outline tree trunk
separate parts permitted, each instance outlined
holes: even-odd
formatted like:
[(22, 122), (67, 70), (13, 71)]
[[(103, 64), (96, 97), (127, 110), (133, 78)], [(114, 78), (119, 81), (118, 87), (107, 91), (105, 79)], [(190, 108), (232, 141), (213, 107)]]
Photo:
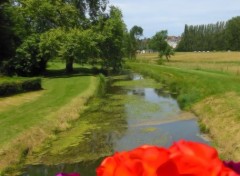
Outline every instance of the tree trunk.
[(41, 57), (41, 61), (39, 63), (40, 68), (40, 72), (43, 73), (46, 71), (47, 63), (47, 61), (42, 58)]
[(66, 60), (66, 72), (69, 73), (73, 72), (73, 59), (70, 58)]

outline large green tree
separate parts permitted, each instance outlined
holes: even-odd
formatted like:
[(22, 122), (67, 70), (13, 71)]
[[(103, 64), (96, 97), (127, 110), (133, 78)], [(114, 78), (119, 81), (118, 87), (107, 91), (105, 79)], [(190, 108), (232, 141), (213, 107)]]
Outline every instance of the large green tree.
[[(16, 57), (13, 51), (7, 68), (7, 72), (15, 70), (18, 74), (27, 75), (41, 72), (45, 70), (47, 61), (55, 57), (59, 57), (60, 51), (66, 60), (66, 65), (67, 71), (71, 71), (71, 64), (68, 62), (72, 60), (76, 61), (76, 59), (72, 59), (71, 54), (68, 59), (63, 53), (71, 52), (66, 50), (64, 51), (62, 46), (63, 44), (68, 48), (72, 48), (68, 45), (70, 41), (75, 42), (75, 47), (71, 47), (74, 48), (83, 49), (84, 44), (77, 46), (81, 44), (70, 36), (75, 32), (72, 31), (81, 31), (90, 29), (98, 19), (98, 17), (102, 15), (106, 9), (107, 4), (107, 0), (50, 0), (12, 0), (8, 4), (6, 8), (13, 24), (9, 30), (8, 23), (5, 13), (1, 12), (3, 6), (1, 2), (0, 22), (2, 23), (0, 29), (1, 35), (1, 51), (5, 52), (0, 54), (3, 56), (10, 47), (6, 47), (7, 42), (10, 42), (8, 35), (5, 35), (8, 31), (13, 31), (17, 39), (17, 43), (18, 49), (14, 48), (17, 52)], [(30, 44), (32, 44), (34, 52), (31, 51)], [(79, 56), (79, 52), (72, 52)], [(39, 71), (32, 72), (32, 70), (37, 70), (38, 67)], [(8, 49), (2, 49), (4, 46)], [(37, 35), (38, 40), (35, 40)], [(81, 41), (86, 38), (83, 37)], [(60, 40), (64, 38), (67, 40)], [(89, 59), (91, 57), (89, 52)], [(39, 67), (35, 65), (40, 64)], [(87, 43), (85, 46), (89, 46)], [(28, 63), (32, 61), (32, 64)], [(21, 72), (20, 70), (24, 68)], [(2, 39), (4, 35), (4, 39)], [(88, 39), (92, 39), (92, 37)]]
[[(28, 76), (38, 74), (44, 71), (48, 61), (57, 57), (66, 60), (66, 71), (70, 73), (73, 69), (73, 62), (84, 63), (95, 63), (100, 61), (104, 69), (118, 71), (122, 66), (124, 40), (124, 35), (126, 32), (126, 27), (123, 21), (121, 12), (118, 8), (111, 6), (109, 13), (105, 12), (108, 2), (107, 0), (40, 0), (11, 0), (11, 3), (8, 3), (7, 10), (13, 25), (11, 29), (16, 37), (17, 49), (16, 50), (16, 55), (11, 57), (7, 68), (8, 72), (15, 72), (15, 73)], [(139, 33), (132, 34), (136, 37)], [(2, 18), (2, 13), (0, 17)]]
[(126, 31), (126, 26), (123, 20), (122, 12), (119, 8), (112, 6), (110, 8), (110, 13), (107, 19), (104, 23), (104, 25), (102, 29), (102, 35), (104, 36), (104, 40), (100, 44), (101, 54), (102, 64), (103, 68), (108, 70), (112, 69), (114, 71), (118, 71), (122, 68), (124, 49), (124, 35)]
[(4, 0), (0, 2), (0, 68), (1, 70), (1, 66), (4, 60), (8, 60), (9, 58), (13, 57), (15, 52), (15, 47), (14, 36), (11, 26), (12, 28), (12, 23), (9, 15), (6, 8), (9, 4), (10, 3), (6, 0)]
[(178, 51), (205, 51), (222, 50), (226, 50), (228, 46), (227, 43), (225, 32), (226, 32), (226, 23), (224, 22), (217, 22), (216, 24), (198, 25), (185, 25), (184, 31), (181, 37), (181, 40), (178, 45), (177, 48)]
[(127, 54), (128, 58), (133, 59), (137, 58), (136, 57), (136, 52), (139, 46), (139, 39), (143, 34), (143, 29), (141, 27), (134, 25), (136, 26), (133, 26), (130, 30), (128, 35), (126, 39), (127, 39), (127, 48), (126, 46)]
[(87, 30), (71, 29), (73, 30), (67, 31), (69, 32), (64, 35), (64, 39), (60, 44), (59, 57), (65, 60), (66, 62), (66, 71), (69, 73), (73, 71), (73, 63), (75, 62), (83, 64), (88, 63), (90, 60), (98, 58), (100, 54), (100, 51), (98, 45), (101, 41), (103, 37), (92, 30), (91, 29)]
[(162, 30), (164, 31), (157, 32), (151, 39), (149, 45), (150, 48), (154, 50), (159, 52), (159, 56), (161, 59), (164, 55), (169, 62), (169, 60), (170, 56), (174, 54), (173, 49), (169, 45), (166, 40), (167, 38), (167, 34), (168, 34), (166, 30)]
[(226, 27), (226, 38), (228, 42), (228, 49), (236, 51), (240, 51), (240, 16), (236, 17), (235, 17), (228, 21)]

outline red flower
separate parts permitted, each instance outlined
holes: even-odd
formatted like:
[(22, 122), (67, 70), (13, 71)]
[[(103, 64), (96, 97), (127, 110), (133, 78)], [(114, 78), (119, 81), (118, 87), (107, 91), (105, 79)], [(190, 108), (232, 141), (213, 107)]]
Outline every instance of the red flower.
[(169, 150), (171, 153), (171, 158), (175, 163), (177, 167), (178, 172), (180, 175), (197, 176), (211, 176), (232, 176), (232, 175), (236, 176), (239, 174), (237, 174), (229, 168), (225, 167), (223, 163), (218, 157), (217, 151), (213, 148), (206, 145), (194, 142), (179, 141), (172, 146), (171, 146)]
[[(131, 151), (127, 152), (116, 153), (113, 157), (108, 157), (105, 159), (97, 170), (97, 175), (100, 176), (149, 176), (156, 175), (156, 171), (158, 168), (162, 168), (162, 170), (168, 170), (173, 168), (168, 166), (174, 166), (174, 164), (170, 159), (170, 152), (166, 149), (154, 146), (151, 146), (145, 145), (140, 147), (139, 147)], [(174, 170), (171, 170), (170, 173), (175, 172)]]
[(105, 159), (97, 169), (97, 176), (237, 176), (238, 174), (226, 167), (223, 163), (218, 157), (216, 150), (206, 145), (194, 142), (181, 141), (176, 143), (168, 149), (163, 148), (154, 146), (145, 145), (137, 148), (128, 152), (123, 152), (117, 153), (112, 156)]

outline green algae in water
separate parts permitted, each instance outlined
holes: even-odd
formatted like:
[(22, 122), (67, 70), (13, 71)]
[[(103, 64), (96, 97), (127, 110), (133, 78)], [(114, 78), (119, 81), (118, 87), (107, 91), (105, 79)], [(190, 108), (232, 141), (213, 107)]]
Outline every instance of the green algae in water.
[[(144, 98), (138, 95), (128, 95), (126, 90), (119, 94), (109, 93), (101, 98), (94, 98), (89, 104), (89, 108), (83, 113), (79, 119), (72, 124), (72, 128), (67, 131), (59, 133), (55, 139), (45, 144), (41, 148), (28, 158), (28, 163), (35, 163), (54, 164), (63, 162), (68, 163), (79, 162), (79, 161), (96, 159), (101, 156), (106, 156), (114, 152), (114, 146), (108, 138), (112, 138), (108, 134), (113, 134), (115, 138), (121, 138), (124, 134), (128, 127), (126, 116), (126, 106), (131, 106), (131, 111), (130, 116), (138, 118), (144, 113), (142, 112), (156, 113), (161, 111), (160, 106), (155, 103), (145, 101)], [(152, 80), (148, 79), (144, 80), (124, 81), (118, 81), (110, 88), (116, 89), (117, 92), (125, 87), (131, 86), (138, 86), (159, 87), (159, 84)], [(120, 76), (116, 79), (126, 79), (126, 76)], [(147, 132), (154, 132), (153, 128), (148, 128)], [(116, 85), (121, 85), (122, 88), (117, 88)], [(147, 113), (144, 118), (148, 118)]]
[(129, 87), (134, 87), (143, 88), (147, 87), (150, 88), (154, 88), (161, 89), (163, 87), (162, 84), (157, 82), (152, 79), (147, 78), (145, 79), (134, 80), (120, 81), (114, 82), (113, 86), (114, 84), (114, 86)]
[(147, 127), (149, 128), (145, 128), (141, 130), (146, 133), (150, 133), (156, 131), (158, 129), (153, 127)]
[(124, 104), (127, 100), (124, 100), (125, 96), (112, 96), (108, 99), (108, 94), (106, 98), (95, 98), (90, 102), (88, 110), (82, 114), (80, 118), (72, 124), (73, 127), (67, 131), (59, 133), (55, 139), (44, 144), (41, 149), (40, 149), (27, 158), (27, 163), (34, 163), (53, 164), (65, 162), (66, 163), (72, 163), (87, 160), (91, 160), (95, 159), (109, 155), (113, 153), (113, 144), (107, 140), (107, 134), (115, 130), (115, 136), (121, 136), (127, 128), (126, 120), (124, 118)]

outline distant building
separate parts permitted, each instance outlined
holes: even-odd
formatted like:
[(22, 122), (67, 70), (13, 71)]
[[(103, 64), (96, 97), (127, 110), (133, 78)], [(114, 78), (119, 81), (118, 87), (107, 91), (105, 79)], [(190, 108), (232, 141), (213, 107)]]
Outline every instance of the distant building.
[(181, 39), (181, 37), (179, 36), (168, 36), (166, 40), (169, 45), (173, 48), (177, 48), (176, 47), (180, 41)]

